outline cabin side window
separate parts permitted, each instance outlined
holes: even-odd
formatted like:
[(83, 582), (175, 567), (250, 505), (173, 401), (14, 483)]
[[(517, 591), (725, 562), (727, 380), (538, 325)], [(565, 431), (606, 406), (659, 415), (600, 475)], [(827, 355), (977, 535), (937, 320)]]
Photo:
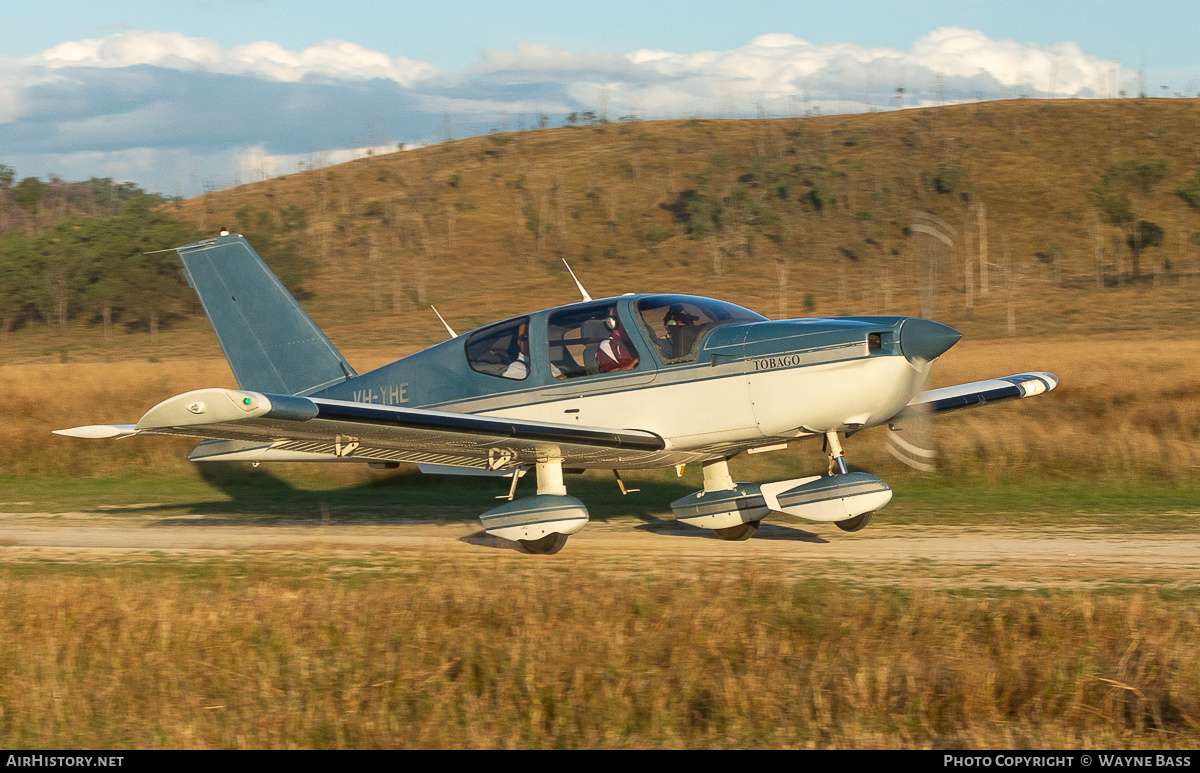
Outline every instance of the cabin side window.
[(512, 320), (478, 331), (469, 337), (466, 343), (466, 352), (469, 365), (475, 371), (489, 375), (522, 381), (528, 376), (530, 367), (529, 353), (528, 316), (516, 320)]
[(551, 375), (558, 380), (635, 369), (639, 362), (639, 356), (621, 322), (615, 306), (603, 305), (563, 310), (551, 315), (548, 322), (549, 363)]

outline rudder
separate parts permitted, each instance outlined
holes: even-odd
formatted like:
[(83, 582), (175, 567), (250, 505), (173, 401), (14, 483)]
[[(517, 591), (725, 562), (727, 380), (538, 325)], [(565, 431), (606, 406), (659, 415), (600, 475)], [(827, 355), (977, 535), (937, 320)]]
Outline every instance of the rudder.
[(279, 394), (308, 394), (357, 375), (345, 359), (266, 265), (245, 239), (239, 235), (229, 235), (201, 241), (177, 248), (189, 284), (196, 292), (240, 388)]

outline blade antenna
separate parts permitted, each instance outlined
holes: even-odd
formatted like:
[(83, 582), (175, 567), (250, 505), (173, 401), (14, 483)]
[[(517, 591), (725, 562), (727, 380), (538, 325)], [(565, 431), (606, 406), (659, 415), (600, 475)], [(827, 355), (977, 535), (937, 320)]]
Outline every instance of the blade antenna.
[(458, 336), (455, 332), (438, 311), (432, 305), (430, 307), (441, 322), (447, 331), (451, 339), (452, 339)]
[(567, 262), (564, 257), (563, 262), (575, 283), (581, 294), (584, 302), (592, 302), (592, 298), (580, 282)]

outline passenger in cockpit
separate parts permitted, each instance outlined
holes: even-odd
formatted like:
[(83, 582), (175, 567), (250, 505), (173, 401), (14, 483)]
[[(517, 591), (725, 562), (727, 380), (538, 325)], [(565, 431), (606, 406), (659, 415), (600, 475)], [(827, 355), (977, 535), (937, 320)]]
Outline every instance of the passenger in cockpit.
[(613, 313), (604, 319), (605, 328), (609, 331), (609, 337), (600, 344), (596, 359), (601, 373), (633, 369), (638, 361), (637, 357), (633, 352), (633, 348)]

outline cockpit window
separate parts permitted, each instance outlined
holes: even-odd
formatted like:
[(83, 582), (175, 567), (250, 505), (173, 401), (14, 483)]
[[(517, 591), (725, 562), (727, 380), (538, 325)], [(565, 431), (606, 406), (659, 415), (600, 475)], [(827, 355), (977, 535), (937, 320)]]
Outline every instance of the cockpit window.
[(489, 375), (518, 380), (527, 378), (529, 370), (528, 316), (495, 325), (472, 334), (467, 340), (466, 349), (469, 365), (475, 371)]
[(716, 300), (686, 296), (650, 296), (638, 302), (638, 311), (648, 336), (654, 344), (664, 365), (695, 361), (701, 341), (708, 331), (720, 326), (767, 320), (763, 316), (738, 306)]
[(548, 323), (548, 344), (551, 375), (557, 380), (634, 369), (639, 364), (639, 356), (621, 322), (615, 306), (606, 304), (564, 310), (550, 315)]

